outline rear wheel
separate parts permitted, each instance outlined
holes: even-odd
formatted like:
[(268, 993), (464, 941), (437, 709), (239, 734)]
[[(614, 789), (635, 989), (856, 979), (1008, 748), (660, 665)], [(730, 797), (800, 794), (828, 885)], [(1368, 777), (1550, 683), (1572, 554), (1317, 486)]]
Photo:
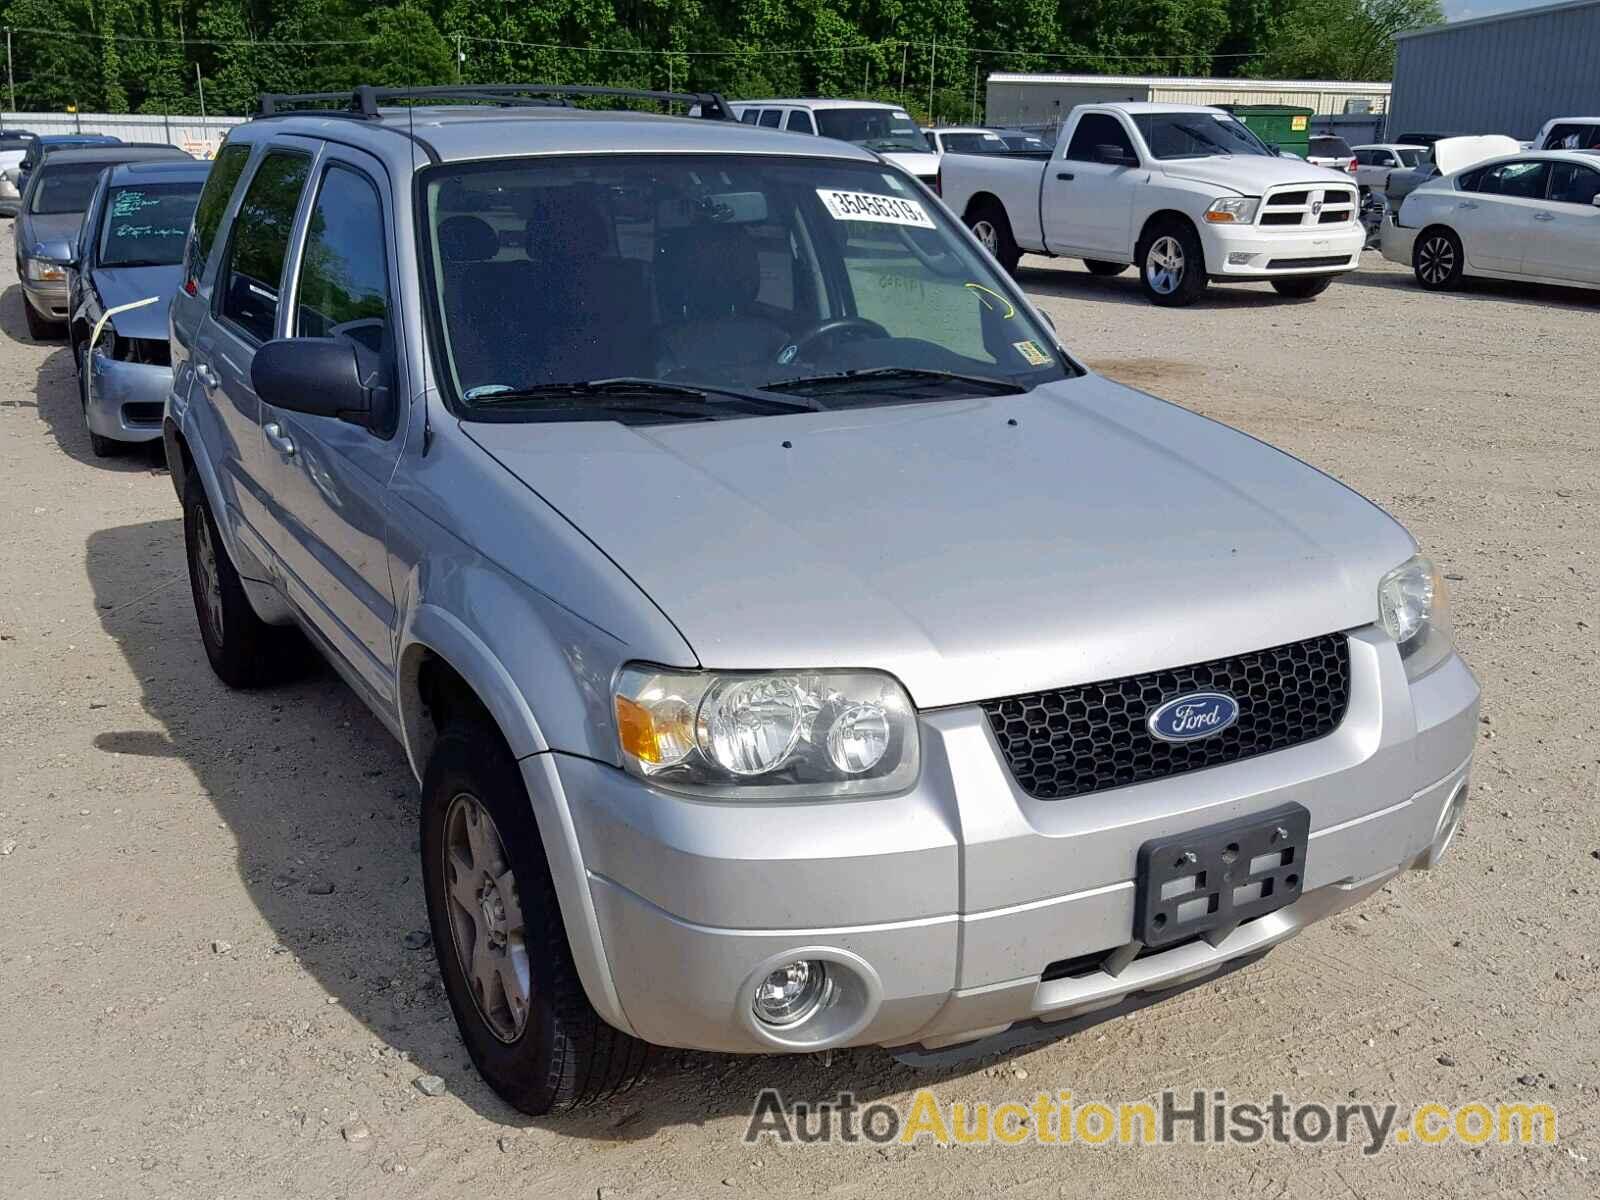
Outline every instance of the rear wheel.
[(1126, 271), (1128, 264), (1097, 260), (1085, 259), (1083, 264), (1091, 274), (1102, 277), (1112, 277), (1120, 275)]
[(1308, 276), (1275, 279), (1271, 281), (1274, 288), (1279, 294), (1287, 298), (1302, 299), (1309, 299), (1319, 295), (1329, 287), (1332, 281), (1332, 276)]
[(1169, 219), (1152, 223), (1141, 239), (1137, 253), (1142, 288), (1148, 300), (1159, 306), (1180, 307), (1192, 304), (1204, 293), (1208, 282), (1202, 246), (1193, 228), (1184, 221)]
[(977, 238), (1008, 273), (1015, 274), (1022, 252), (1015, 242), (1009, 220), (1003, 207), (996, 202), (990, 201), (982, 204), (972, 213), (968, 220), (969, 227)]
[(1418, 236), (1414, 246), (1413, 257), (1414, 272), (1419, 284), (1426, 289), (1437, 291), (1451, 290), (1459, 285), (1463, 276), (1464, 254), (1459, 238), (1450, 230), (1442, 227), (1435, 227), (1426, 230)]
[(484, 1079), (509, 1104), (534, 1116), (575, 1107), (629, 1087), (648, 1071), (652, 1047), (607, 1025), (591, 1007), (576, 970), (529, 797), (515, 760), (498, 732), (478, 718), (452, 721), (440, 738), (426, 770), (422, 800), (422, 872), (434, 946), (445, 989), (468, 1052)]

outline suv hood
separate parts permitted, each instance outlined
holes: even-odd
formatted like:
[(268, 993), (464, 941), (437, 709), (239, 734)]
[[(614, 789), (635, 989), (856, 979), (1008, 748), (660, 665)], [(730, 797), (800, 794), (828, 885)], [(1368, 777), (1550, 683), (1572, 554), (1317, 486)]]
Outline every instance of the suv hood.
[(935, 175), (939, 168), (939, 156), (933, 152), (897, 151), (885, 151), (882, 156), (889, 162), (918, 177), (930, 177)]
[(617, 563), (678, 627), (704, 667), (716, 668), (858, 667), (888, 670), (927, 708), (1104, 679), (1231, 655), (1375, 622), (1379, 578), (1414, 553), (1414, 542), (1392, 519), (1336, 481), (1248, 436), (1102, 378), (1090, 376), (1045, 386), (1023, 396), (645, 427), (600, 422), (549, 424), (463, 423), (467, 435), (563, 514)]
[(1353, 178), (1346, 173), (1316, 166), (1294, 156), (1272, 157), (1256, 155), (1237, 155), (1194, 159), (1180, 159), (1161, 162), (1154, 165), (1168, 177), (1224, 187), (1246, 195), (1260, 195), (1265, 189), (1283, 185), (1327, 186), (1335, 183), (1353, 187)]

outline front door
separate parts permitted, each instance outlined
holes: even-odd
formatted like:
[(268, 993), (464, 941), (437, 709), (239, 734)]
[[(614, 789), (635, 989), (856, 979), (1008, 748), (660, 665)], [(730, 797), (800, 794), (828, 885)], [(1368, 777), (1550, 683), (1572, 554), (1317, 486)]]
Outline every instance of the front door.
[(353, 348), (362, 376), (374, 390), (376, 418), (370, 428), (329, 417), (300, 414), (263, 405), (262, 426), (267, 455), (274, 547), (282, 562), (290, 598), (382, 700), (394, 695), (392, 631), (396, 609), (387, 564), (385, 496), (401, 447), (405, 404), (395, 365), (401, 360), (399, 322), (395, 320), (394, 235), (387, 175), (379, 161), (353, 149), (330, 145), (317, 164), (307, 219), (291, 252), (284, 336), (338, 339)]
[(1132, 140), (1117, 117), (1103, 113), (1085, 113), (1080, 119), (1064, 152), (1046, 163), (1041, 210), (1042, 231), (1046, 248), (1054, 253), (1126, 260), (1131, 237), (1133, 176), (1141, 170), (1135, 165), (1118, 165), (1100, 161), (1102, 146), (1115, 146), (1126, 154), (1129, 164), (1139, 162)]
[(1522, 269), (1527, 274), (1584, 284), (1600, 284), (1600, 207), (1596, 207), (1595, 200), (1600, 193), (1600, 170), (1576, 163), (1556, 162), (1552, 166), (1548, 200), (1534, 213)]

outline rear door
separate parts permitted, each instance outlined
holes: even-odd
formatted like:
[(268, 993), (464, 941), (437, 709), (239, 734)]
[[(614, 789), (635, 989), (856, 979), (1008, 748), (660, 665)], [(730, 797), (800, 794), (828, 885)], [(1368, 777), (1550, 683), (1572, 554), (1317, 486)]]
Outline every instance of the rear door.
[[(317, 146), (302, 139), (278, 139), (258, 156), (231, 224), (210, 286), (209, 301), (185, 369), (192, 371), (190, 403), (203, 396), (202, 416), (211, 419), (205, 434), (210, 457), (218, 472), (226, 512), (216, 516), (228, 520), (252, 554), (267, 563), (265, 532), (269, 525), (264, 486), (267, 461), (260, 428), (260, 405), (251, 383), (250, 370), (256, 348), (276, 334), (279, 296), (291, 230)], [(184, 290), (188, 293), (193, 279), (185, 279)], [(202, 215), (197, 207), (197, 232)]]
[(283, 337), (332, 338), (348, 344), (355, 352), (363, 379), (377, 391), (380, 415), (370, 428), (328, 417), (308, 415), (262, 406), (271, 540), (283, 566), (285, 587), (292, 601), (384, 702), (394, 698), (392, 633), (395, 611), (386, 555), (385, 492), (401, 449), (404, 402), (396, 365), (402, 359), (395, 296), (399, 294), (389, 180), (380, 161), (352, 148), (329, 145), (316, 166), (306, 216), (292, 249), (286, 278)]
[(1536, 208), (1527, 237), (1522, 270), (1528, 274), (1585, 284), (1600, 284), (1600, 208), (1593, 203), (1600, 194), (1600, 169), (1569, 162), (1551, 163), (1548, 199)]
[(1502, 272), (1519, 272), (1537, 214), (1546, 208), (1545, 196), (1550, 163), (1542, 160), (1513, 160), (1483, 170), (1476, 178), (1476, 190), (1461, 193), (1450, 222), (1462, 240), (1468, 266)]

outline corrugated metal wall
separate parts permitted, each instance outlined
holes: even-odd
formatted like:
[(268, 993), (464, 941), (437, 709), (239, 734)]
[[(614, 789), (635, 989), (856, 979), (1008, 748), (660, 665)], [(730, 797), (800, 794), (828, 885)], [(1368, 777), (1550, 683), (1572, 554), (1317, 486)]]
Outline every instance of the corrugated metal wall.
[(1297, 91), (1290, 88), (1272, 91), (1235, 89), (1220, 87), (1214, 89), (1166, 88), (1157, 85), (1152, 91), (1151, 99), (1167, 102), (1218, 106), (1225, 104), (1279, 105), (1308, 108), (1317, 114), (1332, 115), (1344, 113), (1346, 102), (1353, 99), (1368, 100), (1373, 111), (1383, 111), (1387, 104), (1388, 95), (1366, 91), (1333, 92), (1319, 91)]
[(1546, 120), (1558, 116), (1600, 115), (1600, 0), (1592, 3), (1539, 10), (1403, 37), (1398, 41), (1391, 132), (1500, 133), (1527, 140), (1535, 136)]
[(184, 149), (195, 157), (212, 158), (228, 130), (243, 121), (238, 117), (177, 115), (168, 116), (133, 114), (0, 112), (0, 129), (24, 129), (39, 135), (83, 133), (116, 136), (127, 142), (167, 143)]
[(1370, 102), (1372, 111), (1382, 113), (1388, 106), (1387, 92), (1363, 90), (1337, 91), (1260, 90), (1222, 86), (1211, 88), (1163, 86), (1159, 80), (1148, 82), (1122, 80), (1114, 82), (1096, 83), (1042, 81), (1034, 83), (989, 81), (986, 92), (985, 123), (992, 125), (1051, 125), (1064, 118), (1076, 104), (1152, 100), (1160, 102), (1209, 105), (1236, 104), (1268, 104), (1301, 106), (1323, 115), (1343, 114), (1347, 100), (1358, 99)]

